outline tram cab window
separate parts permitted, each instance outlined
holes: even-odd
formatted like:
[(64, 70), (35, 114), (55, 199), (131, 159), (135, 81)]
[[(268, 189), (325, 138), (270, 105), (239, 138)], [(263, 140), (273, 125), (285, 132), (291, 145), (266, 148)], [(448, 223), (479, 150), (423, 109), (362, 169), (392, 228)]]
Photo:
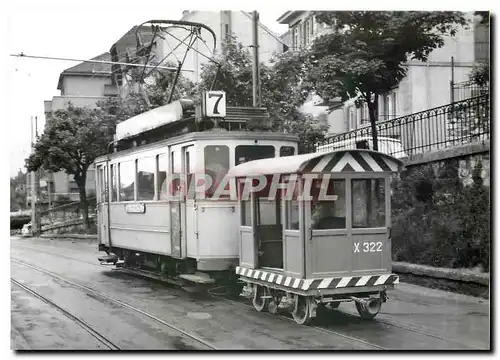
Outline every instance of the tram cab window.
[(285, 228), (289, 230), (299, 230), (299, 204), (298, 200), (286, 200), (285, 203), (285, 216), (286, 214), (285, 221)]
[(295, 155), (295, 148), (290, 146), (283, 146), (281, 147), (280, 148), (280, 157), (292, 156)]
[(250, 161), (268, 158), (275, 158), (275, 150), (274, 146), (264, 145), (241, 145), (236, 147), (235, 152), (235, 164), (238, 165)]
[[(330, 179), (326, 180), (319, 179), (313, 181), (312, 187), (313, 199), (311, 202), (311, 220), (313, 229), (346, 229), (346, 210), (345, 205), (346, 201), (345, 192), (345, 180)], [(324, 187), (328, 186), (326, 190), (320, 191), (322, 186)], [(329, 199), (322, 196), (323, 194), (333, 199)]]
[[(208, 198), (212, 197), (216, 191), (223, 197), (225, 194), (228, 198), (227, 191), (223, 192), (222, 189), (218, 189), (230, 167), (230, 156), (229, 147), (224, 145), (210, 145), (204, 147), (204, 155), (205, 175), (208, 181), (207, 185), (212, 185), (207, 187), (205, 196)], [(228, 183), (225, 188), (227, 190), (229, 185)]]
[(352, 179), (352, 228), (364, 228), (385, 227), (385, 183), (384, 179)]
[(168, 162), (168, 154), (165, 153), (157, 155), (158, 182), (158, 188), (159, 200), (168, 200), (168, 182), (167, 178)]
[(124, 161), (119, 164), (120, 189), (120, 194), (119, 201), (134, 201), (135, 173), (135, 161)]
[(137, 172), (138, 192), (138, 196), (137, 200), (154, 200), (155, 191), (154, 189), (155, 167), (155, 163), (154, 158), (150, 157), (142, 158), (137, 160)]
[(111, 202), (116, 202), (117, 200), (117, 190), (118, 186), (117, 181), (117, 164), (111, 164), (110, 169), (111, 192), (110, 196), (111, 200)]
[(246, 200), (241, 201), (241, 225), (244, 226), (252, 226), (251, 213), (251, 203), (250, 199)]

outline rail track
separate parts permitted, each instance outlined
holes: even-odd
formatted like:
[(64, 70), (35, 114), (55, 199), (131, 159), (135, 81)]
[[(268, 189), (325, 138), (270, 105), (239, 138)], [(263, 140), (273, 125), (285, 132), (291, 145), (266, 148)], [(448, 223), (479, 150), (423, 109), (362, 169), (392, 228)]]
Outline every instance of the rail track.
[[(438, 340), (456, 344), (462, 347), (465, 345), (472, 350), (481, 350), (478, 348), (470, 345), (466, 345), (458, 341), (441, 336), (429, 330), (429, 329), (417, 326), (404, 324), (393, 320), (379, 318), (373, 321), (381, 324), (435, 339)], [(335, 331), (327, 328), (328, 324), (320, 326), (311, 325), (311, 327), (323, 332), (349, 339), (380, 350), (390, 350), (377, 344), (373, 344), (357, 338)], [(42, 252), (67, 259), (100, 267), (109, 269), (109, 266), (99, 264), (83, 260), (63, 254), (47, 251), (38, 246), (34, 246)], [(235, 300), (223, 294), (217, 294), (211, 291), (211, 295), (221, 301), (230, 302), (241, 306), (252, 307), (242, 299)], [(127, 274), (149, 279), (158, 282), (164, 282), (163, 280), (157, 277), (151, 277), (143, 273), (136, 273), (132, 270), (123, 271), (123, 272)], [(292, 319), (285, 315), (277, 315), (267, 314), (267, 315), (280, 318), (287, 321), (292, 321)], [(342, 313), (346, 316), (357, 320), (357, 316), (349, 313)], [(116, 269), (116, 271), (122, 271), (121, 269)], [(166, 284), (172, 285), (170, 282)], [(28, 246), (23, 248), (28, 248)]]
[[(131, 305), (114, 298), (101, 292), (84, 285), (78, 284), (62, 277), (52, 272), (13, 258), (10, 260), (20, 265), (27, 267), (56, 279), (74, 287), (81, 289), (87, 292), (127, 309), (133, 312), (138, 313), (157, 322), (178, 332), (184, 336), (189, 338), (201, 344), (205, 347), (212, 350), (219, 350), (216, 346), (206, 341), (194, 334), (188, 332), (180, 328), (175, 325), (157, 317), (149, 313)], [(61, 311), (66, 311), (59, 307), (48, 299), (44, 298), (45, 299), (55, 306), (61, 309)], [(67, 312), (70, 316), (73, 316)]]
[(120, 347), (115, 344), (88, 324), (83, 320), (74, 315), (67, 310), (58, 305), (53, 301), (42, 295), (31, 288), (23, 284), (11, 277), (11, 282), (28, 293), (41, 300), (51, 306), (55, 308), (67, 317), (73, 321), (81, 327), (106, 347), (111, 350), (121, 350)]

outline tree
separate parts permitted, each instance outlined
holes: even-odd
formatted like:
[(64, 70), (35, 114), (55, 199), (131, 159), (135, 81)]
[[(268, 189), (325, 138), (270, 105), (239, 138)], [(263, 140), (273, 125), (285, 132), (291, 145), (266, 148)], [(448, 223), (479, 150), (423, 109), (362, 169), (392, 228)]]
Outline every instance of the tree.
[[(250, 129), (259, 130), (271, 130), (295, 134), (299, 136), (302, 151), (324, 138), (324, 133), (327, 129), (327, 125), (315, 118), (299, 111), (300, 106), (304, 104), (310, 92), (310, 88), (303, 80), (308, 70), (305, 58), (307, 52), (302, 51), (290, 52), (282, 54), (276, 54), (271, 60), (270, 66), (260, 63), (260, 73), (262, 106), (266, 108), (272, 120), (272, 124), (270, 129), (259, 124), (248, 124)], [(225, 40), (222, 52), (215, 58), (220, 64), (215, 88), (225, 90), (228, 106), (253, 106), (252, 85), (252, 59), (249, 51), (233, 35)], [(202, 66), (201, 82), (199, 86), (200, 91), (209, 89), (217, 72), (218, 66), (212, 62)]]
[(395, 88), (407, 74), (407, 61), (413, 59), (425, 62), (432, 51), (444, 45), (444, 36), (455, 36), (458, 26), (465, 26), (468, 22), (462, 12), (440, 12), (388, 11), (384, 12), (370, 11), (347, 11), (343, 12), (315, 12), (316, 20), (332, 28), (332, 32), (324, 35), (315, 40), (312, 46), (309, 59), (311, 66), (308, 79), (317, 94), (327, 101), (339, 98), (343, 101), (354, 98), (358, 107), (364, 102), (368, 105), (373, 141), (373, 149), (378, 150), (376, 123), (378, 115), (377, 105), (379, 96)]
[(63, 171), (73, 176), (79, 190), (80, 202), (85, 228), (89, 229), (88, 204), (85, 186), (87, 170), (97, 157), (106, 153), (108, 144), (112, 140), (115, 128), (115, 124), (109, 117), (105, 117), (100, 110), (75, 107), (71, 104), (66, 110), (58, 110), (54, 112), (43, 134), (37, 140), (34, 151), (26, 160), (27, 171), (36, 171), (42, 167), (46, 170), (52, 172)]

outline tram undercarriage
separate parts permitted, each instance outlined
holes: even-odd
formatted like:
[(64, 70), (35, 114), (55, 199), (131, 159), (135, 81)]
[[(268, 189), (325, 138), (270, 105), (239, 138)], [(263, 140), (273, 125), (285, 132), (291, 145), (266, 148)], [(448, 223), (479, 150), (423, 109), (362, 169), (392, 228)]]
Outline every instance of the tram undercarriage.
[(225, 288), (227, 295), (235, 297), (240, 296), (244, 283), (239, 280), (234, 270), (237, 264), (237, 259), (234, 265), (225, 271), (214, 271), (202, 272), (197, 270), (197, 260), (192, 258), (178, 259), (169, 256), (113, 247), (112, 253), (108, 247), (103, 244), (99, 244), (99, 251), (104, 251), (107, 255), (99, 256), (98, 259), (102, 265), (108, 265), (115, 266), (115, 269), (128, 273), (145, 277), (180, 286), (184, 289), (191, 292), (204, 292), (216, 288)]

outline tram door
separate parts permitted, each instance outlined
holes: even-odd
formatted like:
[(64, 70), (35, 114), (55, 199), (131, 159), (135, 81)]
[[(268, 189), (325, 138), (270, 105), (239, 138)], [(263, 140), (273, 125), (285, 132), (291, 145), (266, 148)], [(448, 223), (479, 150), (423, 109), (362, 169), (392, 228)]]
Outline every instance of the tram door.
[(283, 269), (283, 229), (281, 221), (281, 215), (282, 203), (280, 199), (269, 200), (267, 196), (259, 197), (255, 195), (254, 207), (255, 205), (255, 227), (258, 250), (258, 262), (259, 266), (264, 268)]
[(172, 177), (171, 186), (171, 193), (169, 205), (170, 205), (170, 212), (171, 256), (181, 258), (181, 247), (182, 227), (181, 223), (182, 219), (181, 202), (182, 197), (181, 178), (181, 159), (179, 150), (175, 150), (170, 153), (170, 165)]
[(98, 166), (97, 171), (97, 185), (99, 198), (98, 209), (98, 225), (99, 239), (100, 243), (105, 244), (109, 244), (108, 235), (108, 222), (107, 193), (108, 189), (107, 188), (107, 178), (106, 167), (102, 166)]

